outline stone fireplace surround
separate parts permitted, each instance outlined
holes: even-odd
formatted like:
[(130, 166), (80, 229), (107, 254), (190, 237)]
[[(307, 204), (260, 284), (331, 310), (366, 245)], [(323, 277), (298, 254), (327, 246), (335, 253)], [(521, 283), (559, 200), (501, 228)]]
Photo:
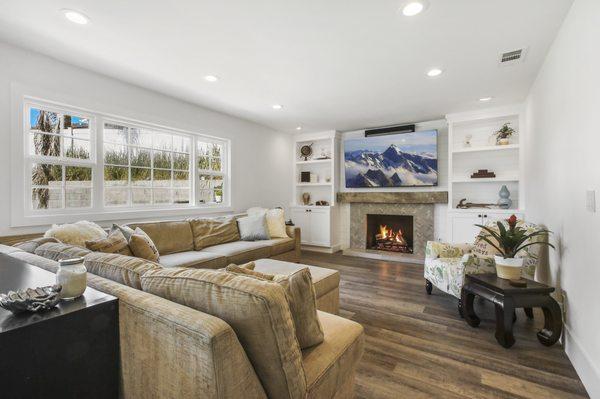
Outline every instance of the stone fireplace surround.
[[(343, 250), (344, 255), (358, 256), (370, 258), (416, 263), (422, 263), (424, 259), (425, 249), (427, 241), (434, 239), (434, 203), (448, 203), (448, 192), (439, 192), (385, 192), (338, 193), (338, 201), (342, 203), (350, 203), (350, 248)], [(366, 239), (367, 219), (367, 214), (400, 215), (413, 216), (413, 254), (397, 253), (366, 249), (367, 245)]]

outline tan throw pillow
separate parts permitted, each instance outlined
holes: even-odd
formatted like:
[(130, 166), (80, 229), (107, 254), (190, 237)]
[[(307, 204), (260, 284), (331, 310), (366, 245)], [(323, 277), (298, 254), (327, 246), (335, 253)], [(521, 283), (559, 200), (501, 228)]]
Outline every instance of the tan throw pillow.
[(192, 230), (195, 250), (200, 250), (206, 247), (241, 240), (236, 221), (233, 217), (220, 217), (218, 218), (195, 218), (189, 220)]
[(90, 240), (86, 241), (86, 248), (91, 250), (95, 252), (112, 253), (116, 253), (129, 256), (134, 256), (128, 244), (127, 240), (121, 231), (117, 229), (118, 230), (112, 230), (108, 236), (108, 237), (95, 240)]
[(130, 248), (134, 255), (137, 257), (149, 260), (155, 262), (159, 262), (160, 255), (156, 247), (153, 242), (147, 234), (140, 228), (136, 228), (133, 235), (131, 237), (129, 243)]
[(89, 254), (85, 257), (84, 264), (89, 272), (111, 280), (137, 289), (141, 289), (141, 275), (151, 270), (163, 269), (159, 264), (143, 259), (126, 256), (114, 253), (107, 253), (98, 252)]
[(272, 281), (282, 286), (285, 290), (295, 327), (297, 338), (301, 348), (304, 349), (318, 344), (324, 341), (324, 333), (317, 314), (316, 296), (310, 272), (308, 268), (304, 268), (289, 275), (272, 275), (242, 268), (235, 265), (230, 265), (225, 269), (231, 273), (252, 277), (267, 281)]
[(124, 225), (121, 225), (113, 224), (109, 233), (109, 234), (117, 230), (121, 232), (127, 241), (129, 241), (131, 237), (134, 233), (134, 230), (128, 226)]
[(223, 320), (232, 327), (245, 350), (269, 398), (296, 399), (306, 398), (306, 378), (302, 363), (302, 355), (294, 331), (294, 325), (283, 288), (277, 284), (263, 280), (215, 270), (179, 268), (163, 268), (165, 269), (148, 271), (141, 276), (142, 287), (144, 291), (217, 317)]
[(274, 275), (266, 274), (257, 271), (232, 264), (225, 268), (226, 271), (232, 273), (243, 275), (246, 275), (259, 278), (265, 280), (273, 280)]

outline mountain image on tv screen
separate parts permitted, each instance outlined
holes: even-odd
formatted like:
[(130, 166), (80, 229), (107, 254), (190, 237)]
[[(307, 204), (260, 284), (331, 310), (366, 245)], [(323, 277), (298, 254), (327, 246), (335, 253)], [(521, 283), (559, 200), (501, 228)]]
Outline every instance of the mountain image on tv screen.
[(399, 187), (412, 186), (436, 186), (438, 181), (437, 152), (437, 130), (429, 130), (410, 133), (344, 140), (345, 178), (347, 188)]

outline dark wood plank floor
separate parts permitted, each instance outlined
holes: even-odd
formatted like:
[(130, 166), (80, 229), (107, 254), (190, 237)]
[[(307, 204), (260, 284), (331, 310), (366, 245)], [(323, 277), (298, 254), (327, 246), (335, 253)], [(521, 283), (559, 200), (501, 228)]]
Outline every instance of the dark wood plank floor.
[(543, 324), (543, 314), (536, 308), (534, 321), (527, 319), (521, 309), (517, 310), (518, 319), (514, 327), (516, 343), (511, 349), (503, 349), (495, 342), (493, 306), (478, 302), (475, 309), (483, 320), (479, 328), (470, 328), (458, 315), (456, 298), (435, 289), (430, 297), (425, 292), (422, 266), (344, 256), (340, 253), (331, 255), (312, 252), (303, 252), (302, 263), (339, 270), (341, 275), (341, 315), (361, 323), (365, 327), (366, 337), (365, 352), (358, 369), (356, 380), (356, 398), (580, 398), (588, 396), (568, 358), (559, 344), (549, 348), (537, 342), (536, 333)]

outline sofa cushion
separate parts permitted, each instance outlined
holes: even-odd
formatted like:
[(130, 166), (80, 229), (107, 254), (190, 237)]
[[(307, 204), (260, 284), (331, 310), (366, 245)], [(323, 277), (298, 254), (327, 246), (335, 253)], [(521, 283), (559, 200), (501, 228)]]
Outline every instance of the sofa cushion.
[(89, 254), (85, 257), (84, 264), (88, 271), (94, 274), (137, 289), (141, 289), (141, 275), (151, 270), (162, 269), (162, 267), (158, 264), (144, 259), (112, 253), (106, 253), (98, 252)]
[(83, 257), (92, 252), (85, 248), (79, 246), (67, 244), (59, 243), (49, 242), (39, 246), (35, 249), (34, 253), (39, 256), (56, 261), (64, 259), (70, 259), (74, 258)]
[(363, 327), (358, 323), (327, 313), (319, 311), (318, 315), (324, 331), (324, 341), (319, 345), (303, 350), (303, 364), (307, 379), (308, 391), (308, 398), (334, 398), (339, 387), (344, 385), (353, 378), (354, 372), (363, 352), (364, 340)]
[(164, 267), (168, 268), (173, 267), (188, 267), (193, 268), (216, 269), (224, 267), (227, 263), (227, 258), (221, 255), (198, 251), (186, 251), (165, 255), (161, 255), (160, 260), (160, 264)]
[(151, 238), (140, 228), (136, 228), (133, 235), (131, 237), (129, 243), (130, 248), (134, 255), (137, 257), (149, 260), (155, 262), (159, 262), (160, 258), (160, 254), (156, 246)]
[(262, 258), (266, 258), (270, 256), (271, 247), (267, 241), (237, 241), (234, 242), (212, 246), (203, 249), (200, 251), (215, 254), (227, 257), (227, 264), (232, 263), (239, 264)]
[(237, 219), (238, 228), (240, 235), (240, 239), (244, 241), (269, 240), (270, 238), (266, 219), (266, 215), (262, 214), (258, 214), (258, 215), (243, 217)]
[(85, 241), (106, 237), (107, 235), (106, 231), (101, 227), (95, 223), (87, 221), (78, 221), (78, 222), (59, 225), (54, 224), (50, 229), (45, 232), (44, 237), (52, 237), (57, 239), (61, 242), (66, 244), (77, 245), (81, 247), (85, 247)]
[(56, 243), (61, 242), (53, 237), (41, 237), (38, 238), (19, 243), (14, 245), (15, 248), (19, 248), (26, 252), (33, 254), (38, 247), (43, 244), (50, 242)]
[(274, 256), (278, 255), (295, 250), (295, 243), (294, 239), (290, 238), (277, 238), (265, 241), (271, 248), (270, 256)]
[(194, 249), (192, 230), (189, 221), (168, 221), (160, 222), (155, 222), (133, 223), (126, 225), (133, 229), (140, 228), (149, 236), (156, 246), (158, 252), (162, 255), (186, 251), (190, 251)]
[(340, 277), (338, 271), (319, 267), (288, 262), (272, 259), (259, 259), (255, 261), (255, 270), (263, 273), (272, 274), (290, 274), (303, 268), (308, 267), (310, 271), (315, 290), (316, 296), (318, 298), (327, 293), (339, 287)]
[(231, 217), (220, 217), (218, 218), (197, 218), (189, 219), (193, 235), (194, 250), (200, 250), (206, 247), (240, 240), (240, 236), (235, 218)]
[(225, 321), (234, 329), (269, 397), (274, 398), (304, 398), (306, 394), (306, 382), (302, 365), (302, 356), (295, 335), (294, 326), (283, 288), (277, 284), (261, 280), (219, 271), (198, 269), (172, 268), (147, 272), (142, 277), (142, 286), (145, 291), (215, 316)]
[(58, 271), (59, 262), (49, 259), (28, 252), (22, 251), (14, 252), (9, 255), (11, 256), (48, 271), (55, 273)]
[(247, 210), (247, 214), (250, 216), (260, 215), (263, 214), (266, 216), (266, 220), (270, 237), (273, 238), (288, 238), (286, 230), (284, 212), (281, 208), (270, 209), (254, 207)]
[(86, 240), (86, 248), (92, 251), (98, 252), (109, 253), (116, 253), (129, 256), (134, 256), (128, 244), (128, 241), (121, 231), (117, 229), (118, 230), (112, 230), (107, 237), (94, 240)]

